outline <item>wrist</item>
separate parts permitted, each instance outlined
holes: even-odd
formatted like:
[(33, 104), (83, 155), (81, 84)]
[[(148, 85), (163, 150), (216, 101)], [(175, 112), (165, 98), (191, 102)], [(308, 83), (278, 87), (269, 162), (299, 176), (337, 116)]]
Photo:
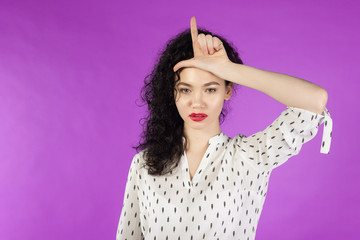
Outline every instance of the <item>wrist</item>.
[(227, 71), (230, 69), (233, 63), (229, 60), (227, 61), (225, 61), (221, 63), (216, 64), (213, 74), (214, 74), (220, 78), (224, 79), (225, 81)]
[(234, 78), (233, 74), (234, 70), (239, 66), (237, 65), (242, 65), (237, 63), (231, 62), (230, 60), (226, 62), (225, 62), (219, 66), (218, 75), (221, 78), (228, 81), (234, 82)]

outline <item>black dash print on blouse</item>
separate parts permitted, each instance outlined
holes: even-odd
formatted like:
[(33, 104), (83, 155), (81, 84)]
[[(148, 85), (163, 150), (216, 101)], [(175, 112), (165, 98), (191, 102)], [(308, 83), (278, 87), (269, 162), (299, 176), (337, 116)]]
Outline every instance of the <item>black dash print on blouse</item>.
[[(263, 130), (249, 136), (240, 134), (232, 139), (220, 134), (211, 144), (204, 156), (207, 160), (198, 168), (194, 181), (189, 181), (189, 166), (182, 160), (186, 160), (184, 153), (175, 169), (164, 176), (150, 176), (145, 168), (139, 168), (144, 161), (142, 154), (136, 156), (129, 170), (124, 197), (124, 204), (117, 231), (117, 240), (124, 239), (143, 239), (145, 234), (147, 239), (193, 239), (243, 239), (254, 240), (260, 209), (267, 194), (266, 190), (271, 170), (283, 163), (296, 152), (309, 138), (314, 137), (316, 131), (322, 120), (319, 116), (294, 108), (288, 108), (288, 110), (281, 114), (273, 123)], [(326, 148), (329, 144), (326, 139), (322, 139), (321, 146)], [(324, 123), (328, 128), (332, 125), (330, 120), (325, 119)], [(332, 136), (332, 130), (324, 133), (329, 140)]]

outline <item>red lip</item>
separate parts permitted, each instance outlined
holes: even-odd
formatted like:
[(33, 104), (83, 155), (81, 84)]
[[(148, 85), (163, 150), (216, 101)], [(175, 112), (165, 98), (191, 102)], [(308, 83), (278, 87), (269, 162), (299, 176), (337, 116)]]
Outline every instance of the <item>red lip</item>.
[(193, 117), (199, 116), (198, 117), (200, 116), (203, 117), (207, 117), (207, 114), (203, 113), (193, 113), (188, 116)]
[(188, 116), (194, 121), (200, 121), (204, 120), (207, 116), (206, 114), (202, 113), (193, 113)]

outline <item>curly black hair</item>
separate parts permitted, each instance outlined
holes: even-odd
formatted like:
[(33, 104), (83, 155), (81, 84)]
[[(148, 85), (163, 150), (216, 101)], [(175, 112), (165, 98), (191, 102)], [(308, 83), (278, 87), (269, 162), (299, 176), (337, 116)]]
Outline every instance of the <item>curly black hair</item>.
[[(145, 162), (142, 167), (146, 167), (149, 175), (163, 175), (169, 173), (171, 174), (173, 169), (177, 167), (180, 159), (184, 152), (187, 141), (184, 135), (184, 122), (179, 113), (175, 103), (176, 82), (180, 80), (180, 76), (181, 68), (176, 72), (172, 71), (175, 64), (183, 60), (194, 58), (190, 28), (188, 28), (171, 39), (166, 44), (166, 48), (159, 53), (154, 67), (151, 73), (145, 77), (143, 86), (140, 95), (143, 103), (148, 105), (147, 117), (140, 119), (146, 121), (142, 124), (143, 130), (138, 146), (132, 146), (137, 152), (144, 150), (144, 155)], [(218, 37), (222, 42), (228, 56), (229, 60), (235, 63), (244, 64), (238, 55), (237, 51), (226, 39), (207, 30), (202, 28), (198, 28), (198, 33), (208, 34)], [(218, 121), (222, 124), (227, 112), (225, 102)], [(229, 85), (232, 82), (225, 80), (225, 86)], [(185, 142), (182, 141), (184, 136)]]

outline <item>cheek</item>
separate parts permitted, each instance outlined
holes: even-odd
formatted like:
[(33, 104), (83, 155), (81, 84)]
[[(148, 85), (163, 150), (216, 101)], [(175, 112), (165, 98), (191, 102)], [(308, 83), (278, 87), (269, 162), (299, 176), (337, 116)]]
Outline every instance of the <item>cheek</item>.
[(180, 98), (181, 99), (177, 99), (179, 100), (175, 102), (177, 109), (181, 116), (182, 114), (185, 110), (186, 103)]
[(212, 107), (213, 111), (217, 113), (218, 114), (220, 114), (222, 110), (224, 102), (224, 100), (220, 98), (215, 101), (213, 101)]
[(220, 113), (221, 112), (223, 105), (224, 102), (223, 101), (219, 101), (216, 105), (216, 108), (219, 109)]

